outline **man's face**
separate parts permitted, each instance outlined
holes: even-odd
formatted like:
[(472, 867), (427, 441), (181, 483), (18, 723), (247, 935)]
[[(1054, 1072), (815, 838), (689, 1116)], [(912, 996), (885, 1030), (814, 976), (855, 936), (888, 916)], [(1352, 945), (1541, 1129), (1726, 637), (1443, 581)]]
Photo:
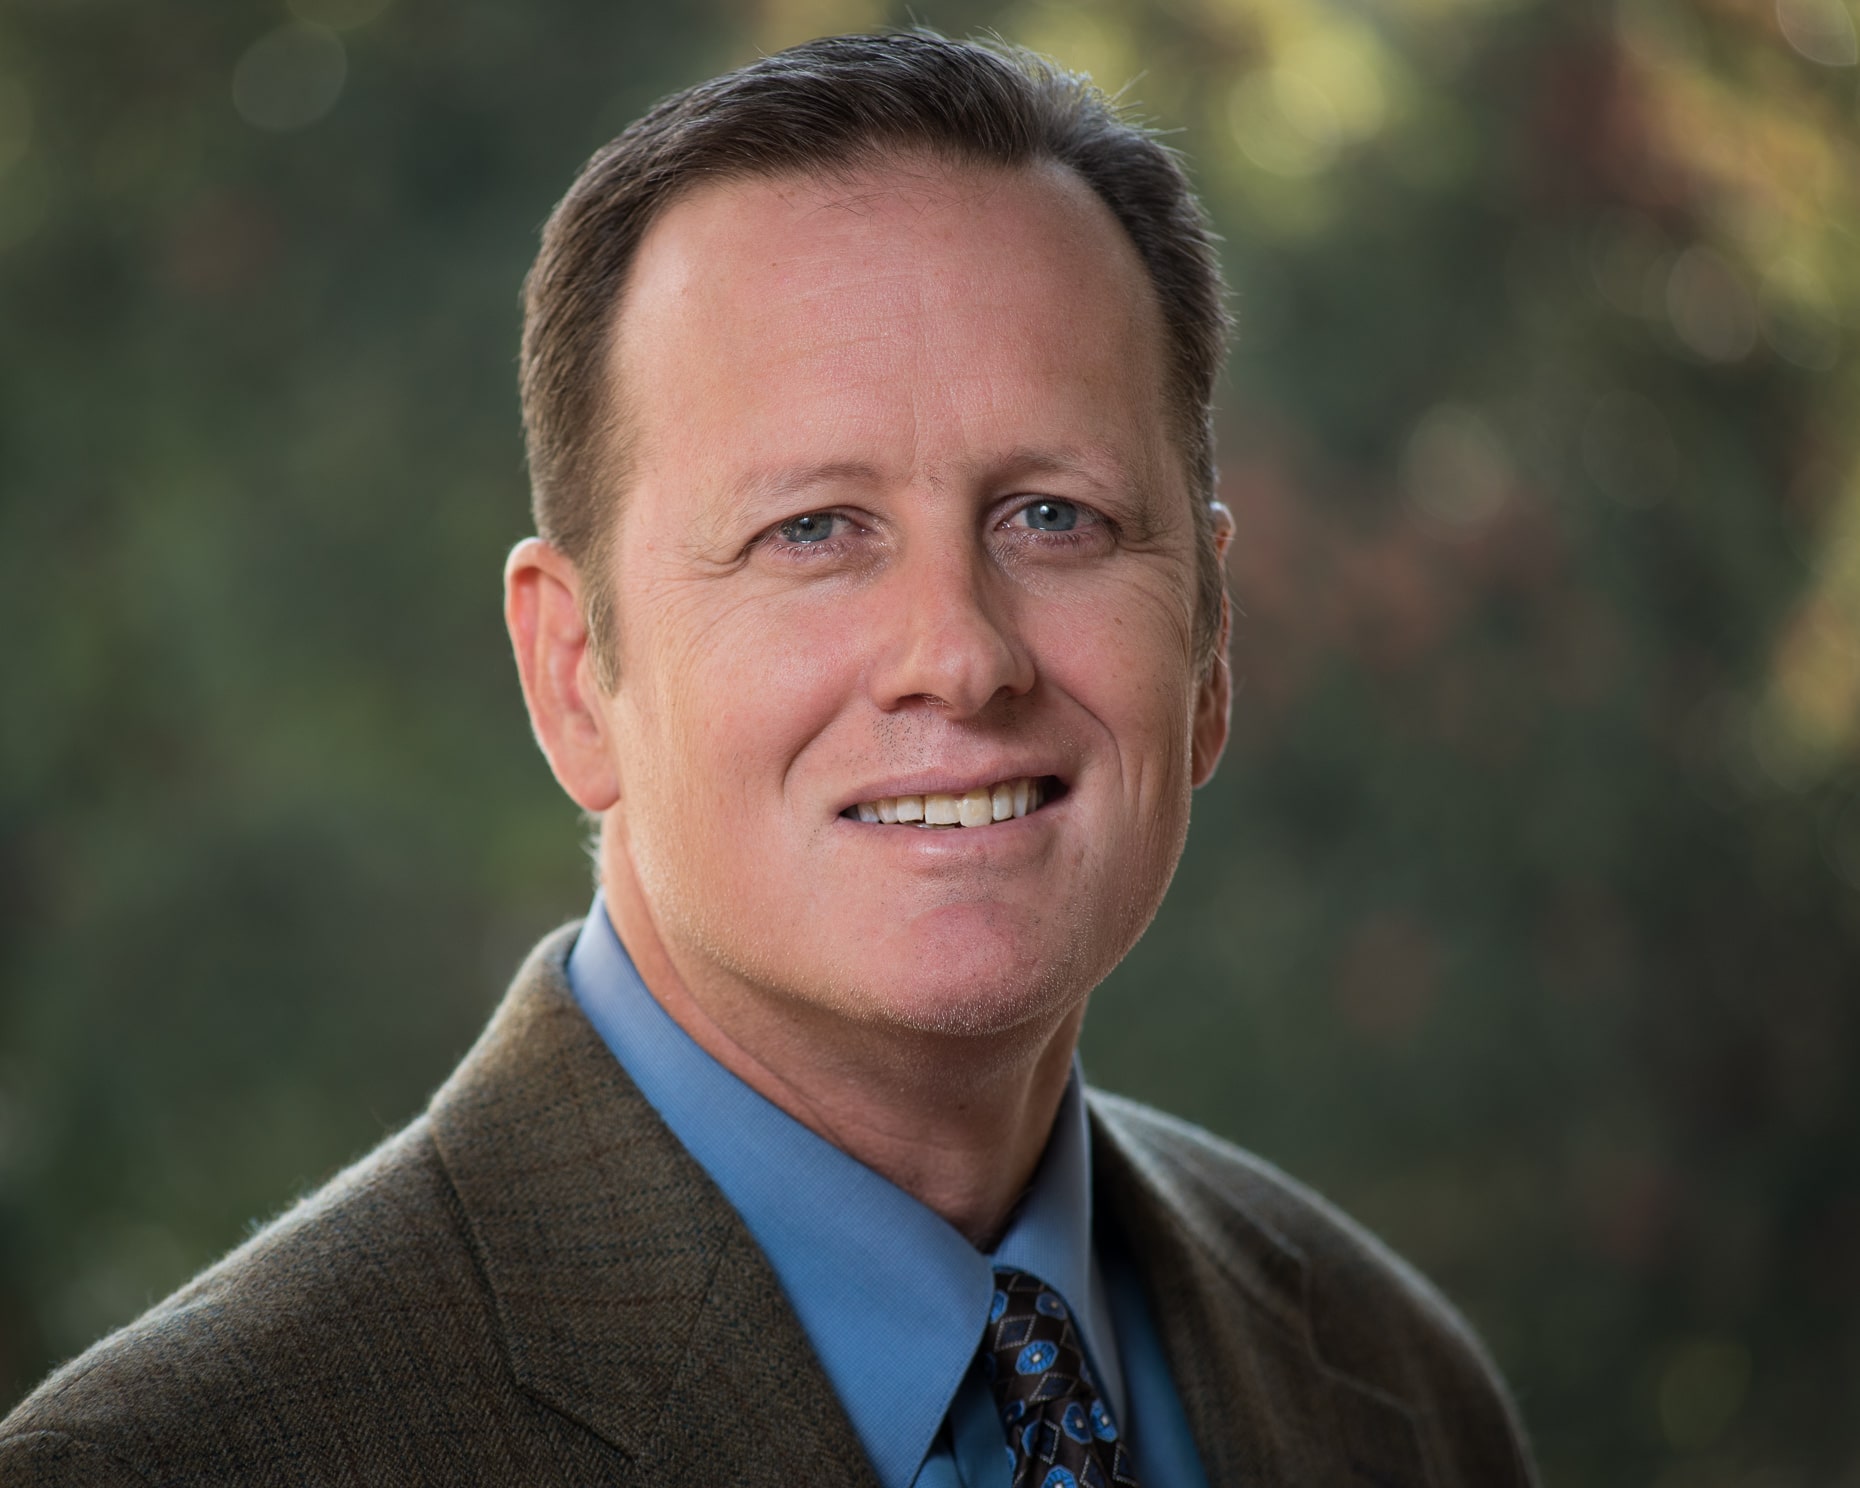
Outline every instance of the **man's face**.
[[(1186, 833), (1191, 782), (1210, 771), (1225, 734), (1225, 696), (1194, 662), (1194, 538), (1185, 473), (1170, 434), (1161, 317), (1136, 254), (1104, 206), (1071, 173), (974, 171), (908, 161), (845, 181), (759, 180), (706, 187), (668, 209), (642, 243), (616, 332), (615, 361), (627, 415), (628, 475), (608, 576), (617, 593), (616, 686), (600, 703), (619, 796), (603, 840), (608, 895), (637, 894), (682, 978), (697, 996), (775, 998), (867, 1024), (969, 1034), (1005, 1031), (1074, 1008), (1132, 945), (1160, 903)], [(861, 819), (950, 813), (973, 826)]]

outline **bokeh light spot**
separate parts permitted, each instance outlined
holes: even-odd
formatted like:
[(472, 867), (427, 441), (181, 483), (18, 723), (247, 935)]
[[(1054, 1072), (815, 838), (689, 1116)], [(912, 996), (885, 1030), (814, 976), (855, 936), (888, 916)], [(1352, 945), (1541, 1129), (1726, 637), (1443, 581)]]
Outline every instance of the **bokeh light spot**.
[(1759, 736), (1760, 753), (1768, 733), (1783, 741), (1776, 747), (1785, 762), (1780, 774), (1784, 784), (1810, 784), (1822, 777), (1851, 738), (1860, 714), (1860, 640), (1853, 618), (1825, 595), (1802, 606), (1784, 628), (1773, 658), (1771, 684), (1763, 716), (1768, 727)]
[(1826, 286), (1794, 260), (1786, 260), (1771, 269), (1765, 278), (1758, 295), (1759, 316), (1766, 341), (1785, 359), (1810, 371), (1830, 371), (1839, 359), (1842, 336)]
[(292, 22), (271, 32), (250, 46), (235, 66), (232, 79), (232, 98), (239, 115), (255, 127), (273, 131), (292, 131), (320, 121), (335, 105), (346, 81), (347, 61), (342, 41), (328, 28)]
[(1728, 363), (1744, 359), (1755, 346), (1758, 334), (1757, 313), (1753, 298), (1740, 275), (1718, 252), (1697, 244), (1680, 255), (1667, 278), (1666, 295), (1668, 315), (1676, 335), (1688, 349), (1709, 362)]
[(1301, 79), (1316, 90), (1328, 115), (1324, 123), (1348, 141), (1368, 138), (1381, 130), (1390, 109), (1383, 77), (1391, 62), (1369, 32), (1334, 23), (1310, 31), (1288, 49), (1276, 71), (1292, 79)]
[(1675, 1347), (1661, 1373), (1657, 1393), (1658, 1414), (1664, 1435), (1674, 1448), (1689, 1451), (1708, 1447), (1720, 1438), (1741, 1412), (1751, 1380), (1751, 1361), (1747, 1350), (1735, 1341), (1721, 1338), (1696, 1338)]
[(1751, 756), (1767, 781), (1777, 791), (1799, 794), (1812, 788), (1820, 781), (1828, 765), (1827, 754), (1800, 717), (1786, 705), (1772, 705), (1759, 707), (1750, 714), (1748, 722)]
[(1823, 66), (1850, 67), (1860, 61), (1860, 40), (1856, 36), (1853, 20), (1840, 0), (1777, 0), (1777, 19), (1784, 37), (1792, 48), (1802, 56)]
[(1449, 527), (1467, 527), (1488, 519), (1506, 502), (1514, 477), (1504, 443), (1483, 416), (1471, 408), (1456, 404), (1441, 404), (1424, 416), (1410, 435), (1402, 461), (1402, 484), (1410, 504), (1426, 517)]
[(1273, 174), (1288, 177), (1303, 177), (1319, 173), (1332, 164), (1340, 148), (1341, 124), (1338, 113), (1324, 93), (1306, 77), (1279, 66), (1258, 70), (1237, 82), (1229, 97), (1229, 118), (1240, 149), (1254, 165)]

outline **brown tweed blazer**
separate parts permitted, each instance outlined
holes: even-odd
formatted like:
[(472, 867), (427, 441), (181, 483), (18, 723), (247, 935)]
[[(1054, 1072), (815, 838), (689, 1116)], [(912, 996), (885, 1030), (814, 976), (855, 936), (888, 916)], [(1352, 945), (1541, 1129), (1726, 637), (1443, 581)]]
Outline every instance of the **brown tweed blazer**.
[[(748, 1485), (873, 1485), (851, 1428), (763, 1256), (731, 1207), (644, 1101), (572, 1001), (562, 971), (572, 925), (537, 947), (481, 1040), (422, 1117), (146, 1315), (56, 1372), (0, 1425), (0, 1485)], [(1211, 1484), (1502, 1488), (1534, 1481), (1503, 1387), (1466, 1327), (1428, 1286), (1363, 1231), (1271, 1168), (1202, 1132), (1126, 1101), (1091, 1095), (1097, 1202), (1118, 1219), (1147, 1289)]]

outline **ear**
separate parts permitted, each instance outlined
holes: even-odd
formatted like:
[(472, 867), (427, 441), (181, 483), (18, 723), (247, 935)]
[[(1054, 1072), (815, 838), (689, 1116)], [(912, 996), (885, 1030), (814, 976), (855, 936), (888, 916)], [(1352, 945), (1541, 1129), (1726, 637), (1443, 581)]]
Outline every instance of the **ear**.
[(505, 566), (505, 616), (535, 737), (564, 791), (586, 811), (600, 813), (614, 804), (619, 794), (601, 689), (596, 679), (576, 568), (560, 551), (540, 539), (529, 538), (514, 547)]
[[(1231, 605), (1223, 583), (1219, 630), (1215, 650), (1199, 686), (1191, 732), (1191, 775), (1193, 786), (1200, 787), (1212, 778), (1230, 733), (1231, 669), (1228, 654), (1231, 630)], [(1220, 502), (1212, 502), (1213, 522), (1217, 559), (1224, 568), (1226, 554), (1235, 529), (1230, 511)]]

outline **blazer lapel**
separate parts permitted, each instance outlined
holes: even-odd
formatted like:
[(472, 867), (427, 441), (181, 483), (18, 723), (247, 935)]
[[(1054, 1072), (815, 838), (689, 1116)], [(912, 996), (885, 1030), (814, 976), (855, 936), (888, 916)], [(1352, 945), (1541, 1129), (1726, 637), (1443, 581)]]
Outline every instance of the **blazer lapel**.
[(1306, 1302), (1307, 1262), (1288, 1242), (1227, 1203), (1215, 1204), (1119, 1126), (1113, 1104), (1093, 1099), (1094, 1206), (1122, 1232), (1151, 1303), (1170, 1367), (1211, 1484), (1242, 1485), (1356, 1484), (1376, 1488), (1423, 1488), (1430, 1480), (1412, 1414), (1400, 1401), (1325, 1365), (1315, 1349)]
[(562, 968), (577, 927), (569, 925), (533, 951), (481, 1041), (434, 1099), (431, 1115), (439, 1150), (459, 1197), (491, 1291), (512, 1370), (527, 1392), (597, 1434), (631, 1459), (644, 1483), (780, 1484), (793, 1482), (799, 1466), (811, 1484), (875, 1485), (864, 1454), (768, 1263), (734, 1210), (644, 1100), (574, 1002)]

